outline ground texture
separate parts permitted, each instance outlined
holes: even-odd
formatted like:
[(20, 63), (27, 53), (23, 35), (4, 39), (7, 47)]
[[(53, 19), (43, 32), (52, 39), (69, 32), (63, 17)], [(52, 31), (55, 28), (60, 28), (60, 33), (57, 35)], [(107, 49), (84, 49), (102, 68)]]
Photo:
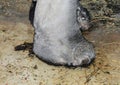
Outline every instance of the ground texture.
[[(114, 4), (113, 2), (111, 9), (109, 6), (110, 4), (110, 0), (106, 0), (106, 2), (109, 2), (108, 5), (107, 4), (108, 3), (102, 5), (106, 8), (105, 10), (109, 10), (106, 14), (100, 10), (95, 12), (95, 11), (91, 9), (93, 5), (89, 5), (91, 4), (90, 0), (87, 3), (87, 5), (83, 3), (87, 8), (88, 5), (88, 9), (91, 10), (93, 18), (92, 22), (93, 26), (90, 30), (83, 33), (86, 38), (94, 44), (96, 52), (96, 58), (95, 60), (90, 66), (82, 68), (81, 67), (73, 68), (61, 66), (55, 66), (47, 64), (39, 59), (33, 54), (32, 53), (33, 34), (34, 29), (31, 24), (28, 17), (29, 13), (30, 4), (31, 0), (1, 0), (0, 3), (0, 85), (120, 85), (120, 32), (120, 14), (116, 11), (119, 7), (118, 5), (117, 7), (115, 11), (114, 6), (113, 8)], [(96, 5), (97, 1), (93, 0), (96, 6), (100, 4), (100, 2)], [(13, 2), (12, 1), (17, 4), (15, 8), (13, 5)], [(104, 0), (101, 0), (101, 3), (104, 2)], [(94, 15), (95, 15), (95, 13), (99, 15), (93, 16)], [(112, 1), (115, 2), (117, 2), (117, 0)], [(100, 15), (101, 11), (103, 14)], [(88, 0), (83, 0), (86, 1)]]

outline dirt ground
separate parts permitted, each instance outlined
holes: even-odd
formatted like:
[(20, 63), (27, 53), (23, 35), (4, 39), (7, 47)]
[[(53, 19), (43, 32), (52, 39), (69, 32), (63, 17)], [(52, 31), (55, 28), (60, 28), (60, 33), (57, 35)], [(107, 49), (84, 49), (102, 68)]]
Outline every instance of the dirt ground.
[(86, 67), (76, 67), (78, 68), (70, 67), (58, 66), (50, 65), (42, 61), (35, 56), (35, 55), (31, 54), (31, 50), (33, 41), (33, 31), (34, 29), (31, 24), (28, 18), (28, 17), (27, 13), (25, 17), (17, 16), (7, 16), (1, 13), (0, 18), (0, 85), (120, 85), (120, 33), (120, 14), (116, 14), (111, 18), (104, 18), (93, 20), (93, 26), (90, 30), (83, 33), (86, 38), (94, 44), (96, 52), (96, 58), (95, 60), (90, 66)]

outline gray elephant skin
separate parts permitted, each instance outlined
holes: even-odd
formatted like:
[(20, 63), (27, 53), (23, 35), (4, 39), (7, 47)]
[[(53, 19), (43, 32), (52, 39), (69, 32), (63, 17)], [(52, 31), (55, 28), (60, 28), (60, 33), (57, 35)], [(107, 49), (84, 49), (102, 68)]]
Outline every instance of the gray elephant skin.
[(41, 59), (47, 62), (51, 63), (55, 65), (61, 65), (76, 66), (80, 66), (89, 64), (95, 57), (95, 54), (93, 45), (89, 41), (85, 39), (81, 32), (80, 28), (87, 30), (89, 26), (89, 15), (87, 15), (87, 11), (79, 4), (79, 0), (37, 0), (35, 11), (34, 20), (34, 30), (35, 34), (34, 35), (34, 39), (33, 50), (36, 55)]

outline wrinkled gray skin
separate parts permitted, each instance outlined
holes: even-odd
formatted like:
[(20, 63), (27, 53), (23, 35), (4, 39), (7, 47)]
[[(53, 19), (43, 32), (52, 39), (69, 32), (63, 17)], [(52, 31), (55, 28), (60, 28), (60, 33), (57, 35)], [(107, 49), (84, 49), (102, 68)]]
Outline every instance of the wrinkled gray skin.
[(89, 26), (85, 26), (88, 24), (82, 25), (83, 21), (79, 20), (78, 17), (82, 17), (77, 15), (80, 13), (77, 13), (79, 8), (78, 0), (41, 0), (37, 0), (36, 9), (35, 8), (34, 24), (35, 32), (34, 39), (34, 43), (33, 50), (36, 55), (41, 59), (47, 62), (49, 62), (53, 64), (63, 65), (74, 66), (79, 66), (83, 65), (88, 64), (92, 61), (91, 60), (95, 58), (95, 54), (94, 52), (93, 45), (89, 42), (83, 37), (81, 32), (79, 28), (82, 26), (84, 29), (88, 29)]
[(80, 27), (80, 30), (84, 31), (89, 29), (91, 25), (90, 24), (90, 19), (91, 21), (90, 15), (87, 9), (83, 7), (79, 4), (76, 11), (77, 21)]

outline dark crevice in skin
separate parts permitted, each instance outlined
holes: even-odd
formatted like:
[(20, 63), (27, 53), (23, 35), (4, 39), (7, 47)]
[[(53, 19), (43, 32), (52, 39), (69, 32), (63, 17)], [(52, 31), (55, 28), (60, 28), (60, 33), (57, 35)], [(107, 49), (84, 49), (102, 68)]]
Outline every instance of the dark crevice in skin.
[(29, 19), (32, 25), (33, 25), (34, 17), (35, 9), (36, 5), (36, 1), (32, 1), (31, 6), (29, 12)]

